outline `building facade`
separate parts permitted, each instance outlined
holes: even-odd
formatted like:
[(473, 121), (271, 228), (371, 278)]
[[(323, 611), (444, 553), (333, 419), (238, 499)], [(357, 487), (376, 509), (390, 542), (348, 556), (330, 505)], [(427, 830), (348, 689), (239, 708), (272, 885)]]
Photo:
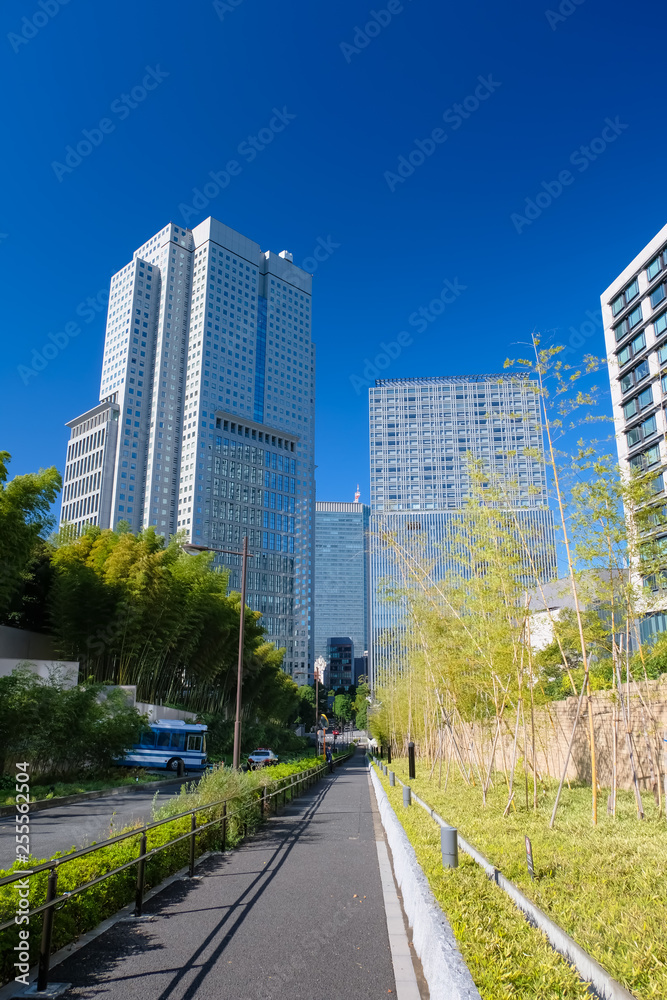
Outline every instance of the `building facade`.
[(369, 392), (369, 416), (371, 500), (370, 531), (371, 572), (371, 653), (369, 667), (372, 686), (383, 671), (401, 669), (407, 645), (415, 640), (405, 633), (403, 604), (400, 599), (388, 600), (392, 589), (399, 591), (406, 586), (406, 563), (396, 552), (410, 553), (418, 543), (420, 557), (431, 565), (434, 578), (456, 569), (456, 559), (447, 546), (453, 518), (470, 497), (472, 484), (468, 458), (480, 460), (494, 483), (502, 486), (512, 530), (531, 541), (535, 570), (544, 581), (555, 579), (557, 566), (553, 515), (548, 505), (546, 469), (542, 451), (542, 423), (539, 399), (533, 382), (527, 376), (507, 375), (465, 376), (377, 380)]
[(336, 691), (339, 687), (349, 688), (355, 682), (354, 667), (354, 643), (350, 637), (330, 637), (327, 642), (326, 653), (327, 664), (326, 683), (329, 689)]
[[(653, 472), (656, 503), (664, 502), (664, 471), (667, 464), (667, 273), (667, 224), (653, 238), (601, 295), (601, 302), (618, 455), (620, 467)], [(653, 595), (646, 605), (657, 605), (659, 613), (647, 616), (642, 623), (642, 632), (645, 638), (655, 631), (664, 631), (667, 623), (664, 612), (667, 607), (667, 580), (663, 573), (653, 573), (644, 580), (648, 595)], [(667, 543), (664, 525), (658, 537)]]
[(357, 502), (318, 502), (315, 506), (315, 561), (314, 656), (326, 656), (327, 642), (334, 636), (350, 636), (358, 656), (369, 649), (370, 589), (369, 531), (370, 507)]
[[(204, 547), (240, 549), (245, 534), (249, 542), (248, 606), (262, 612), (269, 639), (285, 649), (285, 668), (299, 684), (312, 680), (312, 623), (311, 606), (314, 518), (314, 404), (315, 348), (312, 341), (311, 276), (295, 265), (287, 251), (276, 255), (210, 217), (192, 230), (169, 224), (134, 252), (133, 257), (111, 280), (99, 405), (71, 422), (61, 518), (78, 532), (88, 523), (111, 528), (125, 520), (135, 532), (151, 526), (166, 538), (179, 531), (188, 542)], [(228, 567), (231, 589), (240, 589), (240, 557), (217, 555), (215, 561)]]

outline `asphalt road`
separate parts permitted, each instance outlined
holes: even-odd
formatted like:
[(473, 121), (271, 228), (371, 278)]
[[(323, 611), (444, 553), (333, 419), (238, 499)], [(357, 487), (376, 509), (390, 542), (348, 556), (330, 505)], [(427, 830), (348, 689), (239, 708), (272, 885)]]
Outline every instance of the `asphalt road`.
[(396, 994), (377, 851), (370, 790), (363, 756), (359, 755), (350, 763), (326, 778), (263, 825), (261, 831), (230, 854), (212, 856), (198, 867), (201, 880), (177, 880), (147, 902), (143, 911), (153, 919), (119, 922), (51, 970), (51, 980), (72, 983), (67, 1000), (85, 1000), (102, 995), (107, 1000), (218, 1000), (223, 996), (241, 1000), (320, 1000), (379, 1000)]
[[(65, 851), (72, 847), (83, 847), (115, 835), (125, 826), (137, 820), (149, 820), (151, 816), (151, 805), (155, 794), (155, 790), (139, 791), (129, 791), (76, 803), (30, 813), (30, 848), (33, 856), (41, 860), (51, 857), (56, 851)], [(0, 870), (9, 867), (15, 860), (15, 816), (0, 817)], [(159, 789), (159, 799), (166, 799), (178, 793), (180, 785)]]

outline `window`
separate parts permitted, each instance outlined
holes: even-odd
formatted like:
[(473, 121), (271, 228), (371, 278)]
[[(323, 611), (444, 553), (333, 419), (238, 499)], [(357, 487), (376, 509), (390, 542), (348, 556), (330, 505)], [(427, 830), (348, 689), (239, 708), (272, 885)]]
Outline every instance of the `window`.
[(625, 303), (624, 297), (621, 293), (612, 303), (612, 312), (614, 316), (621, 312), (624, 307)]
[(649, 281), (653, 280), (660, 271), (662, 267), (661, 259), (659, 255), (648, 265), (647, 270), (647, 276)]
[(633, 357), (642, 350), (643, 350), (646, 345), (645, 334), (642, 332), (636, 337), (617, 355), (619, 366), (622, 367)]
[(633, 282), (626, 288), (625, 293), (625, 302), (628, 303), (635, 298), (639, 291), (638, 283), (638, 279), (636, 277)]
[(633, 329), (636, 325), (642, 321), (642, 308), (640, 303), (629, 315), (628, 318), (629, 329)]
[(661, 283), (651, 294), (650, 299), (651, 307), (654, 308), (665, 298), (665, 285)]
[(667, 328), (667, 312), (665, 312), (654, 320), (654, 334), (656, 338), (664, 332)]
[(637, 384), (649, 375), (649, 368), (648, 359), (645, 359), (635, 368), (626, 374), (621, 380), (621, 389), (623, 393), (629, 391), (633, 386)]
[(202, 737), (198, 735), (189, 734), (187, 740), (187, 751), (193, 751), (200, 752), (201, 750)]
[(657, 428), (656, 416), (654, 414), (640, 425), (627, 432), (626, 436), (628, 447), (633, 448), (643, 440), (647, 439), (655, 433)]

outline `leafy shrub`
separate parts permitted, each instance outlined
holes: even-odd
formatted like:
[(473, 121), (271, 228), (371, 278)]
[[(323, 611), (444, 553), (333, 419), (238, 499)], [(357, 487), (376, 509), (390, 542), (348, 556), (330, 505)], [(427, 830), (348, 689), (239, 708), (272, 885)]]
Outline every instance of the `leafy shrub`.
[[(226, 848), (234, 847), (262, 821), (260, 797), (263, 790), (298, 773), (311, 771), (321, 765), (321, 761), (312, 757), (306, 757), (264, 771), (241, 773), (222, 766), (204, 774), (199, 782), (183, 786), (180, 793), (153, 810), (154, 819), (164, 819), (222, 799), (226, 800), (228, 814)], [(54, 918), (52, 950), (56, 951), (119, 910), (134, 898), (136, 879), (136, 865), (109, 877), (92, 889), (73, 896)], [(136, 858), (139, 854), (140, 837), (140, 833), (128, 839), (64, 864), (59, 870), (58, 893), (70, 891)], [(185, 839), (150, 856), (146, 863), (146, 891), (189, 862), (189, 840)], [(185, 816), (148, 831), (147, 848), (151, 850), (190, 830), (190, 818)], [(13, 948), (18, 942), (18, 926), (0, 933), (0, 973), (4, 982), (14, 977)], [(18, 898), (15, 885), (0, 886), (0, 923), (12, 918), (16, 910)], [(45, 901), (48, 876), (46, 870), (30, 878), (30, 905), (33, 909)], [(221, 842), (221, 825), (214, 825), (197, 836), (198, 852), (217, 849)], [(30, 959), (32, 965), (38, 958), (42, 919), (41, 915), (30, 919)], [(222, 816), (222, 805), (214, 805), (196, 815), (198, 826)], [(25, 866), (17, 864), (7, 871), (0, 871), (0, 878)], [(54, 854), (53, 858), (64, 857), (70, 852)], [(30, 862), (37, 866), (39, 859), (31, 858)]]
[(71, 688), (64, 687), (62, 676), (56, 672), (46, 681), (25, 666), (19, 666), (8, 676), (0, 678), (0, 771), (7, 773), (12, 770), (16, 761), (29, 761), (31, 778), (62, 778), (72, 775), (79, 776), (84, 770), (101, 771), (112, 766), (113, 760), (138, 740), (143, 724), (142, 718), (136, 710), (128, 705), (123, 691), (94, 684), (81, 684)]

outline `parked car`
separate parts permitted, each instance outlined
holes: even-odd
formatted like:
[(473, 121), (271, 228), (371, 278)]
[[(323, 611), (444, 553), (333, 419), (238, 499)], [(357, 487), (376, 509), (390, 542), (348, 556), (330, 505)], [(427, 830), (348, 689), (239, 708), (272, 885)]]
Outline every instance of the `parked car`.
[(268, 766), (274, 766), (279, 763), (278, 758), (269, 748), (259, 748), (248, 755), (248, 765), (250, 769), (256, 769)]

